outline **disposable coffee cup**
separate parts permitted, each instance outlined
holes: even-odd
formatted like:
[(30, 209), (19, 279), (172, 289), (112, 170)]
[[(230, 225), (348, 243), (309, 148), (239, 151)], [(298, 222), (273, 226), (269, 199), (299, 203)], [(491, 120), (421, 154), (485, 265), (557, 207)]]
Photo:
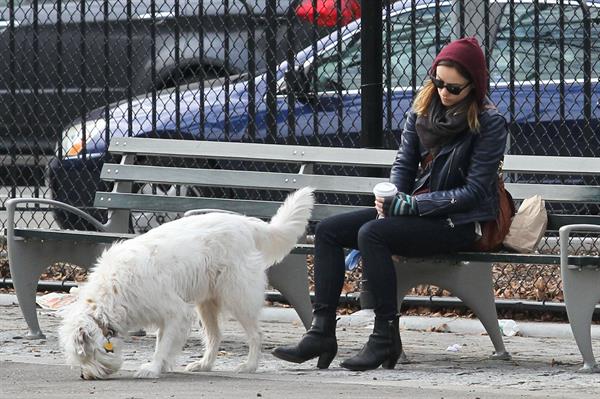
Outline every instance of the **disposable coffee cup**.
[[(377, 197), (387, 198), (392, 197), (396, 195), (398, 191), (395, 185), (391, 183), (387, 182), (381, 182), (383, 183), (378, 183), (373, 189), (373, 194)], [(384, 216), (380, 214), (377, 218), (383, 218)]]
[(373, 189), (373, 193), (376, 197), (380, 197), (385, 198), (392, 197), (396, 195), (398, 191), (395, 185), (391, 183), (387, 182), (381, 182), (376, 185)]

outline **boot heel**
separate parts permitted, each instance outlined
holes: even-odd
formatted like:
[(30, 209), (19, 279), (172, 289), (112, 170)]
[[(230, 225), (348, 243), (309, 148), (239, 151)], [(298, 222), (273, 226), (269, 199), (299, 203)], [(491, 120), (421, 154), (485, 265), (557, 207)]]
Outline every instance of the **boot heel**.
[(400, 356), (399, 354), (394, 354), (390, 356), (385, 360), (383, 361), (382, 366), (385, 369), (394, 369), (397, 363)]
[(338, 348), (335, 333), (336, 321), (335, 314), (330, 314), (322, 315), (314, 314), (310, 329), (305, 333), (299, 343), (295, 345), (283, 346), (275, 348), (271, 353), (276, 357), (283, 360), (296, 363), (301, 363), (319, 357), (318, 366), (321, 370), (327, 368), (337, 353)]
[(325, 352), (320, 355), (317, 363), (317, 367), (320, 369), (327, 369), (334, 358), (336, 354), (336, 352)]

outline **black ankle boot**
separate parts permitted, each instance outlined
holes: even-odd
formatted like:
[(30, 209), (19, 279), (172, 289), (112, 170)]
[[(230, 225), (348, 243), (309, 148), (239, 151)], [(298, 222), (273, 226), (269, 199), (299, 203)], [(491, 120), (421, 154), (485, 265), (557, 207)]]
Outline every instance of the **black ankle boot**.
[(300, 341), (297, 345), (277, 347), (273, 350), (272, 354), (276, 357), (290, 362), (301, 363), (319, 356), (317, 367), (320, 369), (327, 369), (337, 352), (337, 343), (335, 334), (336, 322), (335, 315), (313, 315), (312, 324), (309, 330), (305, 333)]
[(394, 320), (381, 320), (375, 319), (373, 332), (370, 336), (368, 341), (361, 350), (358, 355), (344, 361), (340, 365), (345, 368), (356, 371), (362, 371), (375, 369), (382, 365), (383, 368), (390, 369), (394, 368), (402, 352), (402, 346), (399, 331), (399, 320), (397, 316)]

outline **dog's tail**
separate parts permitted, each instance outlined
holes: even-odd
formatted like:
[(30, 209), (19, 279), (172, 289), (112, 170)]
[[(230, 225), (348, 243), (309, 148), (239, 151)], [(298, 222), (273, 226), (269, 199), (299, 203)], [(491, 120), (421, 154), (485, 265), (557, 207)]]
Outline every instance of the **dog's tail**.
[(300, 235), (304, 232), (314, 204), (313, 188), (305, 187), (290, 194), (271, 220), (269, 224), (261, 224), (255, 235), (255, 240), (258, 248), (263, 255), (269, 266), (280, 261), (292, 250)]

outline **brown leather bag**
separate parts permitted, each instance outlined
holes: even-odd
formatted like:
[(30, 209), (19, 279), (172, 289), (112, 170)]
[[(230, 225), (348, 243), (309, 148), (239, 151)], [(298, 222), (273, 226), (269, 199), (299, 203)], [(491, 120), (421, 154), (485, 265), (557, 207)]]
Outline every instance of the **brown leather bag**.
[(481, 223), (481, 229), (482, 235), (480, 239), (474, 242), (472, 250), (477, 251), (484, 252), (497, 250), (501, 248), (502, 243), (510, 228), (512, 217), (515, 215), (516, 211), (513, 199), (510, 193), (505, 188), (501, 174), (498, 179), (499, 205), (499, 211), (496, 220), (487, 221)]

